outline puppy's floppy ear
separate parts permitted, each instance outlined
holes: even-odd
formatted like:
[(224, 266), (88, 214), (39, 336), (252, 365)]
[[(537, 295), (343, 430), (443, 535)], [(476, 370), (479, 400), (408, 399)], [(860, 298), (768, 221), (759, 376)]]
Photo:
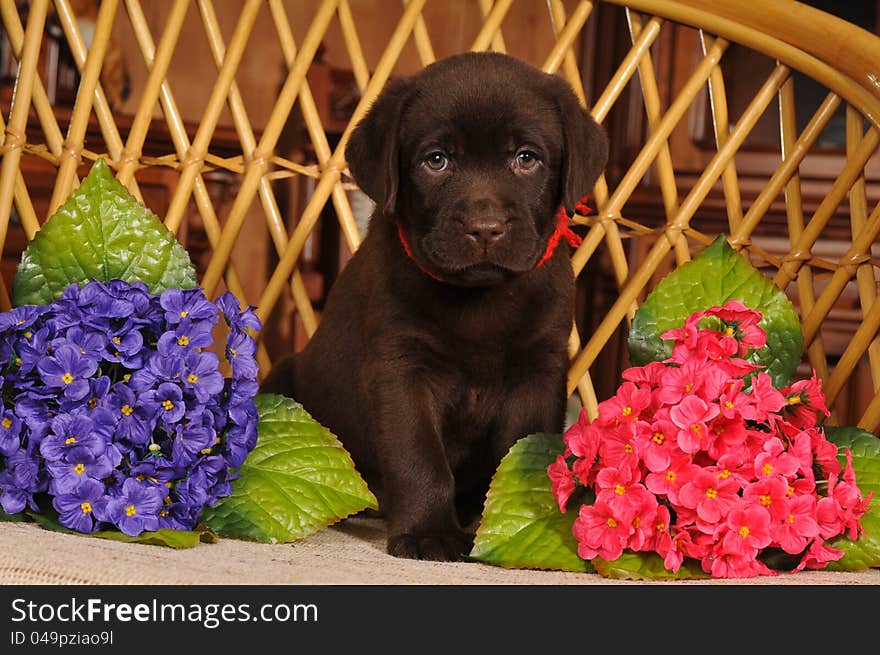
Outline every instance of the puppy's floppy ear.
[(401, 113), (410, 91), (410, 84), (404, 77), (388, 82), (364, 117), (355, 128), (346, 147), (346, 158), (351, 174), (358, 185), (385, 213), (392, 213), (395, 208), (399, 177), (398, 132)]
[(563, 169), (561, 173), (561, 190), (562, 202), (568, 212), (573, 212), (578, 201), (592, 190), (593, 186), (606, 164), (608, 155), (608, 141), (604, 130), (580, 104), (572, 89), (563, 80), (558, 80), (560, 88), (556, 96), (563, 128), (564, 145), (563, 160)]

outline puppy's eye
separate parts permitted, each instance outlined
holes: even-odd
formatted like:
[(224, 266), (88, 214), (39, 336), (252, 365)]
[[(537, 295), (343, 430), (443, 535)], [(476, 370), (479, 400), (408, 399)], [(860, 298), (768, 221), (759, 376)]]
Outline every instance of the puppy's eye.
[(521, 149), (516, 154), (514, 158), (514, 167), (523, 171), (528, 171), (534, 169), (540, 161), (538, 155), (533, 151), (526, 149)]
[(428, 154), (423, 163), (433, 172), (439, 172), (443, 171), (448, 167), (449, 161), (445, 153), (439, 151), (435, 151)]

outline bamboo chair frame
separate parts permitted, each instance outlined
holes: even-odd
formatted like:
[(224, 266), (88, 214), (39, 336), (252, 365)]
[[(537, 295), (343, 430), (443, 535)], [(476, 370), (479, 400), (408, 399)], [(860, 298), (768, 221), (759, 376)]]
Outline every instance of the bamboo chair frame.
[[(877, 262), (870, 251), (880, 232), (880, 205), (869, 208), (864, 169), (880, 142), (880, 37), (792, 0), (765, 0), (759, 5), (713, 0), (601, 0), (625, 8), (632, 45), (589, 109), (601, 124), (637, 74), (650, 133), (622, 179), (611, 185), (603, 174), (592, 193), (595, 214), (573, 219), (588, 228), (583, 243), (573, 255), (573, 274), (577, 277), (601, 250), (608, 254), (620, 295), (584, 344), (572, 326), (568, 388), (593, 415), (598, 403), (589, 370), (617, 330), (631, 319), (639, 298), (669, 254), (679, 266), (715, 237), (693, 228), (691, 220), (716, 183), (722, 186), (731, 246), (775, 270), (772, 280), (780, 288), (797, 290), (805, 339), (805, 361), (818, 371), (831, 406), (863, 358), (867, 356), (875, 394), (858, 425), (875, 433), (880, 426), (880, 304), (877, 300)], [(90, 46), (85, 44), (68, 0), (52, 2), (82, 78), (68, 125), (59, 125), (36, 66), (50, 0), (32, 0), (24, 26), (13, 0), (0, 0), (0, 16), (19, 66), (9, 117), (0, 116), (0, 245), (5, 242), (14, 205), (25, 235), (31, 239), (47, 216), (37, 216), (20, 166), (22, 154), (44, 158), (58, 168), (50, 206), (55, 210), (78, 184), (77, 169), (84, 162), (104, 156), (122, 182), (141, 200), (135, 172), (157, 166), (177, 172), (178, 180), (163, 222), (173, 233), (179, 231), (193, 201), (214, 253), (200, 282), (209, 296), (222, 284), (243, 298), (241, 279), (229, 257), (257, 197), (279, 262), (255, 305), (258, 316), (266, 321), (284, 294), (290, 297), (309, 336), (316, 330), (317, 322), (297, 261), (327, 202), (333, 205), (346, 243), (353, 252), (362, 239), (345, 190), (350, 183), (343, 152), (352, 130), (388, 80), (406, 44), (412, 40), (424, 66), (436, 59), (423, 12), (427, 0), (403, 0), (403, 14), (373, 71), (367, 67), (349, 0), (322, 0), (300, 45), (296, 43), (287, 9), (281, 0), (245, 0), (229, 42), (224, 41), (212, 0), (172, 0), (162, 32), (153, 37), (139, 0), (102, 0)], [(361, 98), (336, 147), (331, 148), (306, 76), (330, 23), (338, 20)], [(269, 8), (288, 72), (268, 120), (257, 139), (235, 78), (258, 12)], [(196, 7), (218, 72), (194, 137), (188, 137), (167, 76), (186, 13)], [(126, 139), (122, 140), (99, 78), (113, 22), (128, 16), (149, 74)], [(702, 90), (708, 90), (717, 151), (683, 198), (670, 152), (670, 136)], [(798, 168), (837, 108), (846, 106), (846, 163), (812, 216), (805, 216)], [(734, 157), (766, 108), (775, 100), (780, 106), (780, 163), (754, 201), (744, 208)], [(651, 48), (667, 21), (699, 28), (703, 52), (683, 87), (666, 108), (662, 106)], [(564, 76), (587, 105), (574, 48), (598, 2), (547, 0), (548, 16), (557, 38), (541, 68)], [(777, 64), (734, 126), (731, 122), (720, 62), (730, 43), (737, 43), (772, 57)], [(847, 284), (857, 285), (861, 314), (858, 329), (833, 367), (829, 365), (820, 329)], [(624, 205), (650, 169), (656, 173), (666, 222), (662, 229), (650, 228), (623, 214)], [(752, 235), (774, 201), (784, 195), (790, 246), (781, 258), (752, 243)], [(315, 178), (314, 190), (289, 234), (270, 182), (296, 176)], [(851, 244), (838, 261), (826, 261), (810, 252), (847, 196), (851, 215)], [(318, 163), (305, 167), (274, 152), (297, 101)], [(506, 51), (502, 24), (514, 0), (478, 0), (483, 22), (471, 49)], [(830, 90), (825, 100), (800, 133), (796, 126), (792, 69), (808, 75)], [(204, 174), (217, 168), (239, 175), (239, 190), (227, 214), (220, 217), (208, 193)], [(212, 138), (224, 107), (230, 111), (242, 150), (239, 156), (223, 158), (211, 153)], [(143, 147), (157, 105), (172, 137), (174, 152), (162, 157), (145, 157)], [(629, 262), (624, 244), (627, 237), (656, 237), (643, 261)], [(101, 128), (108, 152), (92, 152), (83, 147), (86, 128), (93, 115)], [(42, 129), (43, 141), (28, 142), (25, 131), (32, 110)], [(0, 279), (0, 310), (10, 308), (9, 291)], [(263, 345), (258, 355), (264, 373), (272, 363)], [(821, 292), (815, 285), (817, 274), (831, 275)]]

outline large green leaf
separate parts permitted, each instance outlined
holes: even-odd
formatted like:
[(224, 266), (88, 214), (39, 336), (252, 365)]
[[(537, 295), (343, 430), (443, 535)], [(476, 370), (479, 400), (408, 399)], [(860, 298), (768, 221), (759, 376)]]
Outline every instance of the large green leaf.
[(13, 283), (13, 304), (17, 306), (29, 304), (47, 304), (58, 298), (72, 282), (84, 284), (92, 279), (107, 282), (113, 279), (145, 283), (154, 295), (170, 288), (192, 288), (198, 285), (195, 269), (187, 253), (175, 237), (150, 210), (136, 200), (122, 184), (115, 179), (103, 159), (98, 159), (80, 185), (35, 235), (22, 255)]
[(723, 234), (689, 262), (676, 269), (661, 281), (636, 312), (629, 333), (629, 349), (632, 363), (637, 366), (667, 358), (671, 353), (671, 342), (663, 340), (661, 336), (665, 331), (682, 326), (686, 317), (695, 312), (714, 306), (721, 306), (729, 300), (738, 300), (751, 309), (760, 311), (763, 316), (760, 326), (767, 332), (767, 344), (749, 357), (753, 363), (766, 366), (777, 389), (791, 382), (802, 354), (803, 337), (797, 313), (788, 298), (764, 275), (732, 249)]
[(844, 551), (845, 555), (842, 559), (829, 563), (826, 569), (842, 571), (858, 571), (880, 566), (880, 438), (871, 433), (856, 427), (829, 427), (825, 428), (826, 438), (839, 447), (841, 464), (845, 465), (845, 448), (849, 448), (852, 454), (856, 481), (864, 497), (874, 492), (867, 512), (860, 519), (864, 532), (855, 542), (847, 537), (839, 537), (831, 541), (831, 545)]
[(674, 573), (664, 567), (663, 559), (656, 552), (641, 552), (625, 551), (617, 560), (607, 561), (597, 557), (592, 560), (593, 565), (599, 574), (607, 578), (633, 580), (676, 580), (709, 578), (711, 576), (703, 571), (699, 562), (693, 559), (685, 559), (678, 571)]
[(263, 542), (290, 542), (307, 536), (350, 515), (367, 508), (378, 509), (377, 501), (355, 468), (351, 457), (334, 435), (314, 420), (299, 403), (283, 396), (272, 394), (258, 394), (255, 399), (259, 415), (258, 442), (238, 471), (241, 477), (234, 482), (232, 494), (203, 512), (202, 519), (206, 525), (221, 535), (250, 538)]
[(591, 565), (577, 555), (577, 543), (572, 533), (572, 526), (578, 515), (576, 511), (561, 513), (552, 491), (547, 468), (565, 448), (560, 435), (536, 434), (519, 440), (502, 460), (491, 482), (482, 518), (470, 557), (476, 560), (509, 568), (554, 569), (583, 572), (592, 570)]

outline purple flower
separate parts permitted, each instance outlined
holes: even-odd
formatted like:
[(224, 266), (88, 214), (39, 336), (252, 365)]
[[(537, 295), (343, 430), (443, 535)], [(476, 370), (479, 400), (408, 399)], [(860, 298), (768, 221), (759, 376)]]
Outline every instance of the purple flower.
[(249, 329), (259, 332), (262, 328), (261, 320), (253, 313), (253, 307), (248, 307), (242, 313), (239, 301), (232, 293), (227, 291), (219, 297), (215, 304), (219, 307), (227, 321), (234, 331), (246, 331)]
[(58, 495), (53, 498), (53, 505), (59, 514), (59, 522), (66, 527), (84, 533), (90, 533), (95, 531), (99, 524), (95, 515), (95, 508), (100, 506), (105, 500), (105, 485), (91, 478), (85, 478), (71, 492)]
[(20, 394), (15, 400), (15, 413), (25, 422), (29, 442), (33, 445), (39, 445), (44, 435), (48, 433), (50, 420), (56, 414), (50, 407), (50, 401), (51, 395), (45, 395), (31, 391)]
[[(255, 341), (250, 332), (261, 327), (252, 307), (241, 311), (239, 301), (229, 292), (212, 304), (200, 289), (171, 290), (152, 296), (145, 285), (116, 280), (69, 286), (58, 300), (43, 307), (22, 307), (0, 314), (0, 387), (4, 404), (0, 405), (0, 508), (14, 514), (28, 507), (37, 510), (47, 494), (65, 526), (84, 533), (111, 526), (132, 534), (162, 526), (189, 529), (195, 526), (204, 507), (232, 493), (233, 467), (239, 466), (256, 443), (257, 418), (253, 398), (258, 391)], [(213, 330), (222, 311), (231, 327), (225, 354), (232, 364), (232, 377), (223, 377), (213, 343)]]
[(256, 351), (256, 343), (248, 334), (241, 332), (231, 332), (227, 341), (226, 356), (232, 367), (233, 378), (240, 378), (255, 379), (258, 372), (258, 365), (254, 356)]
[(77, 300), (78, 305), (83, 312), (87, 325), (100, 328), (106, 326), (110, 319), (117, 320), (125, 319), (133, 314), (135, 310), (134, 303), (126, 297), (127, 293), (120, 293), (120, 288), (107, 286), (94, 279), (80, 289)]
[(252, 400), (259, 390), (259, 383), (254, 379), (242, 378), (228, 379), (228, 401), (230, 406), (234, 406), (244, 402)]
[(121, 362), (126, 368), (133, 369), (141, 367), (143, 363), (143, 358), (144, 338), (140, 331), (136, 329), (128, 329), (112, 335), (108, 341), (106, 351), (103, 355), (104, 359), (111, 362)]
[(196, 348), (207, 348), (213, 344), (212, 325), (208, 322), (202, 321), (198, 322), (188, 319), (184, 319), (171, 330), (167, 331), (160, 337), (157, 347), (159, 354), (164, 357), (171, 357), (182, 356)]
[(58, 337), (51, 342), (52, 349), (56, 350), (62, 345), (66, 343), (79, 347), (81, 353), (96, 361), (100, 360), (104, 352), (107, 339), (105, 335), (91, 330), (87, 331), (78, 326), (74, 326), (67, 330), (63, 337)]
[(36, 367), (39, 362), (49, 354), (50, 350), (50, 342), (54, 337), (54, 332), (50, 331), (48, 327), (44, 326), (37, 330), (24, 335), (19, 339), (15, 345), (20, 361), (20, 365), (18, 371), (18, 375), (21, 376), (28, 374)]
[(171, 289), (162, 293), (160, 297), (161, 307), (165, 310), (164, 317), (168, 324), (175, 325), (185, 320), (194, 321), (206, 320), (213, 324), (218, 321), (217, 307), (206, 298), (200, 289), (181, 290)]
[(132, 477), (141, 482), (147, 481), (155, 485), (163, 487), (167, 489), (171, 487), (176, 479), (182, 474), (186, 474), (186, 469), (182, 473), (176, 469), (174, 463), (163, 457), (153, 457), (149, 456), (140, 462), (133, 461), (129, 472)]
[(216, 434), (210, 426), (198, 425), (191, 422), (185, 425), (176, 425), (172, 449), (172, 455), (175, 465), (179, 463), (188, 466), (201, 454), (210, 454), (212, 448), (217, 440)]
[(81, 353), (80, 349), (70, 344), (59, 345), (54, 354), (39, 362), (37, 367), (45, 384), (50, 387), (63, 389), (65, 398), (76, 400), (81, 399), (89, 393), (90, 389), (88, 378), (96, 372), (98, 367), (97, 361)]
[(64, 412), (73, 412), (80, 409), (87, 412), (93, 412), (102, 408), (105, 402), (111, 383), (109, 377), (105, 376), (98, 377), (89, 379), (89, 392), (79, 399), (75, 400), (65, 400), (61, 402), (60, 409)]
[(130, 387), (123, 383), (116, 383), (107, 399), (106, 407), (115, 417), (115, 431), (114, 436), (117, 443), (123, 451), (128, 452), (131, 448), (145, 446), (150, 440), (151, 428), (143, 407)]
[(9, 456), (19, 449), (21, 433), (22, 423), (18, 416), (12, 410), (5, 410), (2, 414), (2, 419), (0, 419), (0, 454)]
[(68, 456), (79, 459), (78, 449), (86, 449), (92, 457), (97, 457), (103, 454), (110, 439), (110, 432), (103, 425), (97, 424), (88, 416), (84, 414), (71, 415), (63, 414), (54, 418), (51, 422), (50, 433), (43, 438), (40, 444), (40, 452), (48, 462), (67, 460)]
[(48, 309), (44, 306), (36, 306), (31, 305), (13, 308), (11, 311), (0, 314), (0, 331), (13, 330), (23, 332), (30, 328)]
[(186, 410), (181, 388), (176, 383), (164, 382), (159, 385), (157, 389), (144, 392), (140, 397), (148, 414), (157, 417), (165, 423), (174, 423), (182, 418)]
[(132, 478), (128, 478), (123, 483), (120, 496), (110, 498), (98, 510), (100, 519), (113, 523), (124, 533), (131, 536), (136, 536), (145, 531), (156, 531), (159, 526), (159, 513), (163, 506), (164, 494), (159, 488), (150, 484), (142, 483)]
[(140, 392), (153, 389), (163, 382), (168, 382), (181, 379), (183, 371), (184, 361), (181, 353), (175, 352), (175, 356), (164, 357), (153, 351), (148, 357), (145, 366), (133, 373), (129, 384), (134, 391)]
[(222, 392), (224, 385), (223, 377), (218, 368), (220, 359), (212, 352), (195, 352), (187, 353), (183, 374), (184, 388), (193, 392), (200, 402), (205, 403)]
[(12, 474), (7, 469), (0, 473), (0, 506), (6, 514), (16, 514), (24, 510), (28, 506), (35, 510), (38, 509), (33, 500), (33, 494), (19, 488), (12, 480)]
[(67, 453), (63, 459), (46, 463), (51, 478), (50, 491), (55, 494), (70, 492), (83, 480), (89, 478), (101, 480), (110, 475), (113, 470), (121, 461), (121, 455), (115, 446), (110, 445), (105, 448), (103, 453), (97, 456), (93, 455), (89, 449), (81, 447), (73, 449)]
[(33, 510), (38, 511), (38, 507), (34, 499), (34, 495), (46, 490), (47, 484), (46, 474), (40, 469), (37, 455), (29, 453), (26, 449), (19, 449), (9, 457), (6, 463), (7, 468), (0, 473), (0, 505), (7, 514), (13, 514), (23, 511), (27, 505)]
[(232, 424), (226, 435), (226, 444), (227, 458), (232, 468), (238, 468), (244, 461), (247, 455), (257, 443), (257, 425), (258, 417), (255, 405), (252, 401), (242, 403), (230, 408), (229, 413)]
[(74, 326), (81, 326), (84, 322), (83, 313), (78, 306), (79, 286), (77, 283), (72, 283), (64, 291), (61, 298), (56, 301), (50, 306), (53, 310), (51, 315), (50, 320), (56, 330), (62, 331)]

